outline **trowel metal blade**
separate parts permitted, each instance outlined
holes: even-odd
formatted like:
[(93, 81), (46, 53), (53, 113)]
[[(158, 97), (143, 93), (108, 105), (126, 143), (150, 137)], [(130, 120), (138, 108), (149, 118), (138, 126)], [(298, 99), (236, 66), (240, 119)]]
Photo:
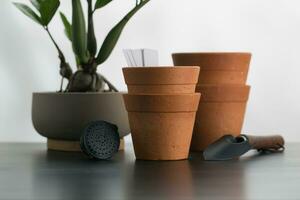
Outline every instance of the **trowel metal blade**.
[(203, 153), (204, 159), (210, 161), (218, 161), (229, 160), (238, 157), (242, 155), (251, 149), (251, 147), (246, 137), (241, 136), (236, 138), (230, 135), (225, 135), (207, 147)]

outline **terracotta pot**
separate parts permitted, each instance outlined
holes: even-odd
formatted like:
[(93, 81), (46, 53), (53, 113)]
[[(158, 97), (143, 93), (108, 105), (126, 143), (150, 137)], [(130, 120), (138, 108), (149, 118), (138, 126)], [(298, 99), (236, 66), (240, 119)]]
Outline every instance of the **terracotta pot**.
[(200, 94), (198, 92), (193, 94), (169, 95), (138, 95), (126, 94), (123, 96), (128, 113), (135, 154), (137, 159), (150, 160), (179, 160), (188, 158), (189, 151), (196, 114), (200, 98)]
[(123, 72), (128, 89), (129, 94), (142, 94), (140, 93), (149, 94), (161, 94), (159, 93), (168, 94), (175, 94), (194, 93), (197, 81), (199, 76), (200, 68), (195, 66), (181, 67), (135, 67), (123, 68)]
[(244, 84), (246, 83), (251, 57), (251, 53), (176, 53), (172, 55), (174, 63), (174, 65), (185, 66), (195, 65), (201, 67), (201, 75), (199, 78), (198, 84)]
[(196, 151), (202, 151), (210, 144), (224, 135), (229, 134), (236, 136), (240, 135), (243, 123), (246, 107), (247, 102), (250, 90), (250, 86), (240, 86), (238, 85), (230, 86), (198, 86), (196, 91), (201, 92), (202, 97), (197, 113), (193, 135), (191, 150)]
[(39, 134), (45, 137), (56, 140), (68, 140), (77, 141), (80, 139), (83, 129), (90, 121), (103, 120), (117, 125), (119, 130), (120, 136), (123, 137), (130, 133), (128, 118), (124, 103), (122, 97), (123, 93), (109, 93), (111, 92), (103, 93), (56, 93), (33, 93), (32, 110), (32, 120), (34, 127)]

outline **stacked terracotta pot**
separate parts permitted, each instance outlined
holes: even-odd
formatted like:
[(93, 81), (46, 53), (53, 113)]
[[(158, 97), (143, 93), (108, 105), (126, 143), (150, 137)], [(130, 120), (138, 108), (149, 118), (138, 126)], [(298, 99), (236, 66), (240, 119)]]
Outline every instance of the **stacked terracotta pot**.
[(194, 124), (200, 98), (200, 94), (195, 92), (197, 82), (200, 70), (200, 67), (141, 67), (123, 68), (123, 72), (128, 89), (128, 94), (123, 95), (128, 114), (135, 154), (137, 159), (152, 160), (174, 160), (187, 159), (191, 142)]
[(224, 135), (229, 134), (236, 136), (241, 133), (247, 102), (250, 90), (250, 86), (247, 86), (246, 83), (251, 56), (251, 53), (177, 53), (173, 55), (173, 60), (175, 65), (185, 66), (194, 65), (201, 66), (201, 74), (199, 78), (196, 90), (197, 92), (201, 92), (202, 98), (197, 114), (194, 130), (191, 149), (195, 151), (202, 151), (210, 144)]

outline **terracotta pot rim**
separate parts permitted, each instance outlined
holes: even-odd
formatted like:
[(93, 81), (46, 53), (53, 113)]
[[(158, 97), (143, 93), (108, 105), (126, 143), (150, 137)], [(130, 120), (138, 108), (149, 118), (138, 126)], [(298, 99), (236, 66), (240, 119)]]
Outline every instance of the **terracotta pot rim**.
[(201, 67), (199, 66), (194, 65), (192, 66), (156, 66), (140, 67), (123, 67), (122, 70), (130, 70), (134, 69), (135, 70), (150, 69), (152, 70), (153, 68), (153, 70), (158, 69), (180, 69), (184, 68), (185, 69), (189, 68), (192, 69), (196, 69), (200, 68), (201, 70)]
[(146, 111), (140, 110), (142, 111), (126, 111), (129, 113), (150, 113), (148, 114), (153, 113), (151, 114), (156, 113), (161, 114), (166, 113), (164, 114), (173, 113), (196, 113), (197, 111), (198, 110), (192, 111), (180, 111), (182, 110), (178, 111)]
[(172, 53), (172, 55), (252, 55), (252, 53), (250, 52), (174, 52), (176, 53)]
[(197, 86), (196, 89), (197, 92), (201, 92), (203, 96), (202, 95), (201, 103), (215, 103), (242, 102), (246, 102), (248, 101), (251, 88), (251, 86), (247, 85), (203, 85), (205, 86), (200, 85), (202, 86)]
[(72, 96), (87, 95), (118, 95), (116, 94), (122, 95), (127, 93), (125, 91), (121, 91), (119, 92), (76, 92), (68, 93), (70, 92), (66, 93), (52, 92), (34, 92), (31, 94), (36, 95), (48, 95), (65, 96), (70, 96), (74, 95)]
[(220, 69), (222, 68), (218, 69), (213, 69), (207, 68), (203, 68), (202, 67), (201, 72), (241, 72), (242, 73), (243, 72), (244, 74), (245, 70), (241, 69), (229, 69), (231, 70), (225, 69)]
[(248, 72), (251, 59), (252, 55), (250, 52), (184, 52), (180, 53), (174, 53), (172, 54), (173, 62), (175, 65), (197, 65), (201, 66), (201, 70), (204, 71), (220, 70), (229, 71), (241, 71), (246, 73), (247, 74)]
[(222, 88), (226, 89), (231, 88), (251, 88), (251, 86), (249, 85), (233, 84), (198, 84), (197, 83), (196, 88), (201, 88), (199, 87), (206, 88)]
[(181, 66), (177, 67), (172, 66), (168, 67), (128, 67), (122, 69), (126, 85), (158, 85), (162, 84), (166, 85), (175, 84), (173, 85), (180, 84), (195, 84), (198, 82), (198, 78), (200, 71), (200, 67), (196, 66)]
[(125, 102), (126, 108), (128, 112), (132, 112), (153, 113), (176, 113), (195, 112), (197, 111), (201, 94), (199, 93), (191, 93), (189, 94), (124, 94), (123, 97)]
[(184, 83), (180, 84), (172, 83), (168, 84), (170, 83), (164, 83), (160, 84), (127, 84), (127, 86), (163, 86), (172, 85), (176, 86), (174, 85), (183, 86), (194, 86), (197, 84), (193, 83), (186, 83), (186, 84)]
[(175, 97), (190, 96), (196, 96), (200, 95), (201, 97), (201, 93), (199, 92), (195, 92), (197, 93), (187, 93), (179, 94), (175, 93), (173, 94), (169, 93), (163, 94), (165, 93), (144, 93), (132, 94), (126, 93), (122, 95), (127, 96), (139, 96), (143, 97), (141, 96), (147, 97), (151, 96), (156, 97), (160, 97), (162, 96), (167, 98), (168, 97)]

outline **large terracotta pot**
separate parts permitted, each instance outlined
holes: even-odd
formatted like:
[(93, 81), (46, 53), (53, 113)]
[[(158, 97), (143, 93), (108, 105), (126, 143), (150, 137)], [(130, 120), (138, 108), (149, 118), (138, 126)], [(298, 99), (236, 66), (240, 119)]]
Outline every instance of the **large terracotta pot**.
[(159, 93), (168, 94), (173, 94), (194, 93), (200, 70), (200, 68), (195, 66), (188, 66), (186, 67), (133, 67), (123, 68), (123, 72), (126, 84), (127, 84), (129, 94), (138, 94), (142, 93), (147, 94)]
[(117, 125), (121, 137), (128, 135), (130, 131), (127, 113), (125, 107), (122, 97), (123, 93), (112, 93), (108, 92), (106, 93), (33, 93), (32, 110), (32, 119), (34, 127), (39, 134), (45, 137), (56, 140), (67, 140), (78, 141), (81, 137), (83, 128), (92, 121), (103, 120)]
[(236, 136), (240, 135), (243, 123), (246, 107), (247, 102), (250, 90), (250, 86), (235, 85), (219, 86), (205, 85), (207, 86), (198, 86), (196, 90), (197, 92), (201, 92), (202, 97), (197, 113), (194, 130), (192, 142), (191, 150), (196, 151), (202, 151), (210, 144), (224, 135), (229, 134)]
[(172, 54), (173, 60), (175, 66), (179, 65), (180, 66), (191, 66), (195, 65), (201, 67), (201, 74), (199, 78), (198, 84), (241, 84), (245, 85), (247, 78), (251, 57), (251, 53), (176, 53)]
[(188, 158), (189, 151), (192, 135), (195, 120), (196, 112), (200, 98), (200, 94), (190, 94), (168, 95), (144, 95), (124, 94), (124, 100), (128, 114), (135, 154), (137, 159), (150, 160), (179, 160)]

